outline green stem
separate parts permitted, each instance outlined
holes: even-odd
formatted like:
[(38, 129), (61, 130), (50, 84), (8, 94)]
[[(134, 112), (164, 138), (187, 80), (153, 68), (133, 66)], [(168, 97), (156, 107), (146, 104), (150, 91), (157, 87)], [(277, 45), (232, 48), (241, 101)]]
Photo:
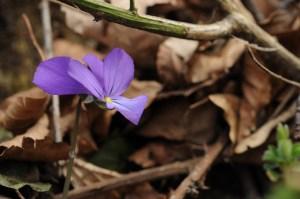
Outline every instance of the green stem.
[(72, 172), (74, 161), (76, 154), (76, 149), (77, 139), (79, 124), (80, 115), (81, 103), (81, 97), (80, 99), (77, 106), (75, 118), (74, 127), (72, 132), (71, 133), (71, 147), (70, 149), (68, 162), (67, 169), (67, 174), (65, 180), (62, 199), (67, 199), (67, 196), (69, 191), (70, 183)]
[(104, 1), (94, 0), (60, 0), (67, 3), (72, 6), (76, 5), (81, 9), (93, 15), (96, 20), (104, 19), (110, 21), (128, 26), (130, 27), (164, 35), (177, 37), (189, 39), (214, 39), (222, 37), (230, 36), (233, 30), (233, 22), (231, 17), (228, 17), (223, 20), (217, 22), (212, 24), (198, 25), (170, 20), (162, 18), (146, 15), (141, 14), (137, 14), (131, 10), (134, 6), (133, 0), (130, 0), (130, 6), (129, 10), (120, 8)]

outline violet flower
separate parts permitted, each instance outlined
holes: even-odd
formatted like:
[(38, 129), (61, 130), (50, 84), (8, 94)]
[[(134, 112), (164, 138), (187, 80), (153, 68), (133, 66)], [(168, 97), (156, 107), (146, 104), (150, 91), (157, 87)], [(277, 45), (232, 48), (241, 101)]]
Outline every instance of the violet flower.
[(123, 116), (136, 125), (137, 125), (144, 110), (148, 98), (144, 95), (131, 99), (121, 96), (127, 89), (134, 76), (134, 66), (133, 61), (129, 55), (122, 49), (115, 48), (107, 55), (103, 61), (99, 59), (94, 55), (88, 54), (83, 58), (84, 64), (69, 57), (55, 57), (47, 60), (40, 63), (34, 75), (33, 82), (35, 84), (49, 94), (58, 95), (83, 94), (91, 95), (103, 102), (107, 109), (115, 109), (120, 112)]

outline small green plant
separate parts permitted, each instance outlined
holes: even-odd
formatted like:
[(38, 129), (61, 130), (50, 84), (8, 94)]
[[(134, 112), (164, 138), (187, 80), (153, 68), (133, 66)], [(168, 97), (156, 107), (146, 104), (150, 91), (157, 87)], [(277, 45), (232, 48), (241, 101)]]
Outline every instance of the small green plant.
[(276, 145), (270, 145), (263, 155), (263, 161), (265, 162), (264, 167), (268, 176), (272, 181), (277, 181), (280, 177), (281, 179), (282, 174), (285, 170), (298, 162), (300, 158), (300, 143), (293, 143), (291, 139), (290, 138), (290, 131), (288, 126), (287, 125), (279, 124), (277, 127)]

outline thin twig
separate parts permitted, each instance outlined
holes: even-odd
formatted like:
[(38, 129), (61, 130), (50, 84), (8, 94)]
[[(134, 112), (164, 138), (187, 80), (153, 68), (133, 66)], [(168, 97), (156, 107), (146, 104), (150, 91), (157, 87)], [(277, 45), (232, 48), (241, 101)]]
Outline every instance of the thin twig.
[(80, 115), (81, 103), (81, 99), (80, 99), (77, 106), (74, 125), (73, 130), (71, 133), (71, 144), (70, 149), (68, 162), (67, 169), (67, 174), (65, 178), (65, 181), (63, 190), (63, 194), (62, 199), (66, 199), (69, 191), (70, 184), (72, 172), (74, 161), (76, 154), (77, 137), (78, 133), (79, 123)]
[(202, 179), (207, 172), (218, 156), (222, 151), (227, 141), (225, 137), (226, 136), (221, 136), (220, 138), (215, 144), (208, 148), (207, 152), (203, 158), (196, 163), (196, 165), (189, 175), (184, 179), (176, 190), (172, 194), (169, 199), (183, 199), (185, 195), (194, 182), (198, 182)]
[(135, 0), (130, 0), (130, 5), (129, 10), (134, 13), (136, 14), (137, 10), (135, 6)]
[[(127, 174), (120, 177), (109, 179), (105, 181), (101, 182), (85, 187), (80, 188), (70, 191), (68, 198), (71, 199), (83, 199), (94, 194), (98, 194), (102, 192), (108, 191), (119, 188), (125, 186), (135, 185), (136, 184), (147, 181), (150, 181), (175, 175), (184, 174), (188, 173), (201, 158), (195, 158), (195, 159), (172, 163), (170, 164), (144, 170)], [(59, 196), (55, 197), (59, 199)]]
[(248, 51), (249, 51), (251, 57), (256, 64), (261, 68), (272, 76), (287, 83), (297, 87), (300, 88), (300, 83), (297, 82), (286, 78), (278, 74), (273, 72), (270, 70), (265, 66), (255, 57), (254, 53), (250, 47), (248, 47)]
[[(44, 36), (44, 45), (45, 53), (47, 58), (51, 58), (53, 55), (53, 45), (52, 47), (53, 40), (51, 22), (51, 18), (49, 5), (49, 1), (47, 0), (42, 0), (41, 5), (42, 17), (42, 21)], [(52, 113), (54, 132), (54, 138), (55, 142), (62, 142), (62, 135), (59, 121), (60, 115), (59, 100), (59, 96), (57, 95), (53, 95), (52, 98)]]
[(22, 14), (22, 17), (24, 21), (29, 34), (31, 40), (39, 55), (41, 59), (41, 60), (45, 60), (45, 55), (42, 49), (37, 41), (34, 33), (32, 27), (31, 23), (27, 15), (26, 14)]
[(19, 199), (25, 199), (25, 198), (19, 190), (16, 190), (17, 196), (18, 194)]
[(280, 103), (276, 108), (272, 114), (269, 118), (271, 119), (279, 115), (294, 96), (297, 90), (296, 87), (290, 86), (289, 86), (288, 90), (284, 94), (283, 98)]
[(76, 159), (74, 162), (74, 164), (91, 172), (107, 176), (115, 177), (119, 177), (122, 176), (120, 173), (106, 169), (99, 167), (80, 159)]

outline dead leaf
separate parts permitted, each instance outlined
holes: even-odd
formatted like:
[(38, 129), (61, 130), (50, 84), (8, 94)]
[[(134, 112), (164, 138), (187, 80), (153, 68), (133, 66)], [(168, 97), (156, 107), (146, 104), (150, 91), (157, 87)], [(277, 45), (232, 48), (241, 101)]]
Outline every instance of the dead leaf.
[(38, 120), (44, 112), (47, 105), (49, 101), (49, 95), (44, 92), (38, 88), (33, 88), (28, 90), (20, 92), (12, 96), (7, 98), (4, 102), (1, 103), (0, 108), (0, 125), (6, 129), (15, 132), (21, 132)]
[(90, 34), (92, 35), (101, 33), (103, 28), (103, 23), (100, 21), (95, 21), (93, 16), (86, 13), (70, 7), (65, 6), (61, 6), (61, 11), (64, 12), (65, 16), (65, 20), (67, 27), (71, 29), (75, 32), (82, 35)]
[(161, 78), (165, 83), (172, 84), (179, 84), (184, 81), (184, 76), (186, 72), (186, 64), (190, 59), (193, 54), (198, 46), (198, 41), (194, 41), (175, 38), (169, 38), (163, 42), (159, 47), (157, 54), (156, 64), (157, 70)]
[(254, 148), (259, 146), (263, 144), (267, 139), (272, 131), (279, 123), (284, 122), (291, 118), (295, 115), (296, 109), (295, 104), (292, 104), (289, 108), (280, 114), (276, 117), (268, 121), (261, 127), (259, 129), (249, 136), (240, 141), (236, 147), (235, 148), (235, 152), (238, 153), (242, 153), (246, 151), (250, 148)]
[(250, 135), (252, 131), (256, 129), (256, 125), (257, 117), (262, 108), (268, 104), (271, 100), (272, 95), (272, 90), (271, 79), (270, 75), (257, 66), (250, 56), (246, 54), (244, 61), (243, 81), (242, 86), (243, 96), (240, 107), (239, 113), (240, 117), (239, 130), (239, 134), (237, 138), (239, 141)]
[(142, 199), (140, 198), (147, 199), (167, 199), (167, 197), (166, 196), (162, 194), (157, 192), (149, 183), (143, 183), (143, 184), (135, 186), (133, 189), (129, 189), (132, 191), (129, 191), (126, 195), (125, 199)]
[(104, 57), (104, 55), (90, 48), (85, 47), (79, 44), (74, 43), (64, 39), (58, 39), (54, 41), (53, 45), (54, 51), (54, 55), (57, 56), (68, 56), (78, 60), (82, 60), (82, 59), (86, 54), (91, 53), (92, 53), (98, 57), (98, 58), (103, 59)]
[[(199, 144), (203, 144), (210, 141), (214, 135), (215, 130), (216, 126), (217, 116), (217, 111), (212, 104), (208, 103), (198, 107), (189, 109), (190, 104), (187, 99), (181, 98), (169, 98), (169, 99), (161, 101), (157, 106), (152, 108), (154, 115), (148, 121), (139, 131), (140, 134), (147, 137), (159, 137), (164, 138), (168, 140), (172, 140), (181, 141), (185, 140)], [(202, 122), (204, 121), (210, 121), (208, 122)]]
[(182, 144), (172, 144), (164, 142), (153, 142), (146, 145), (140, 149), (138, 150), (129, 157), (129, 160), (144, 168), (147, 168), (161, 165), (176, 161), (179, 161), (191, 157), (191, 152), (190, 148), (186, 145)]
[(35, 125), (27, 130), (24, 134), (16, 136), (10, 140), (0, 143), (0, 159), (12, 159), (34, 161), (54, 161), (64, 159), (68, 156), (68, 151), (69, 147), (64, 143), (54, 143), (52, 139), (49, 134), (49, 119), (45, 114)]
[(240, 103), (240, 99), (237, 97), (233, 95), (229, 94), (212, 94), (214, 95), (209, 95), (209, 98), (213, 103), (224, 111), (224, 117), (228, 124), (230, 129), (229, 132), (229, 137), (232, 142), (235, 143), (237, 142), (238, 133), (239, 117), (238, 110), (239, 112)]
[(245, 49), (245, 44), (237, 39), (229, 39), (223, 47), (219, 49), (215, 49), (215, 51), (209, 52), (210, 51), (203, 52), (199, 52), (194, 55), (188, 66), (186, 77), (186, 80), (191, 83), (196, 83), (211, 79), (219, 78), (221, 74), (227, 73), (229, 69), (233, 66), (243, 53)]
[(124, 94), (125, 97), (132, 98), (136, 97), (140, 95), (144, 95), (148, 96), (148, 101), (147, 106), (148, 106), (155, 100), (157, 95), (162, 89), (162, 85), (159, 83), (155, 81), (145, 81), (133, 80), (130, 85), (126, 92)]

